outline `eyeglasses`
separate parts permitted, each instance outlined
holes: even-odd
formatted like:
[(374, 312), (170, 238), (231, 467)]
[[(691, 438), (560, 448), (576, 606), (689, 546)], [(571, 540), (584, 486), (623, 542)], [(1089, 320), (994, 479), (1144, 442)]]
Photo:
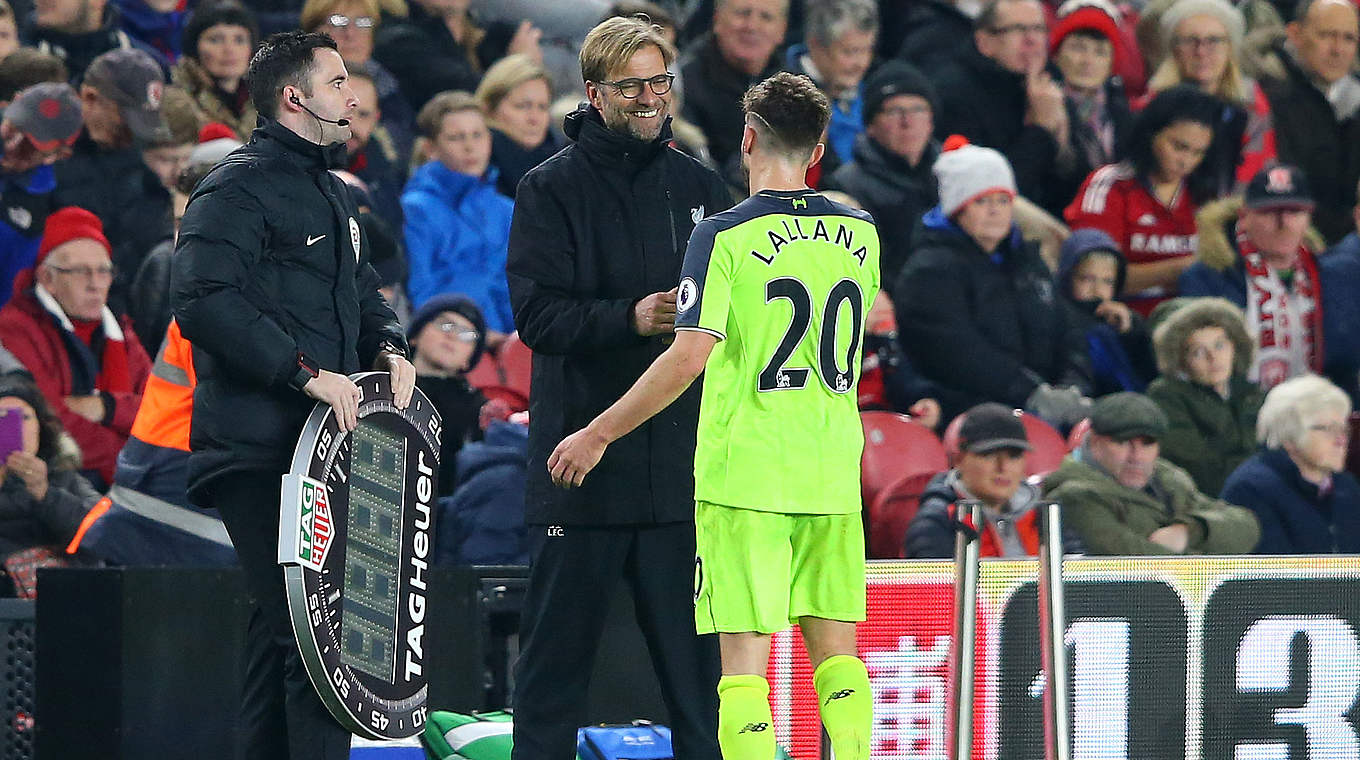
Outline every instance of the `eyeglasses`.
[(1310, 425), (1308, 429), (1311, 431), (1323, 432), (1335, 436), (1348, 436), (1350, 430), (1349, 425), (1345, 423), (1330, 423), (1328, 424), (1318, 424)]
[(53, 264), (45, 264), (48, 268), (58, 273), (65, 275), (75, 275), (82, 279), (103, 279), (112, 278), (114, 274), (114, 267), (111, 265), (104, 265), (96, 267), (83, 266), (77, 267), (60, 267)]
[(455, 322), (442, 322), (435, 325), (440, 332), (447, 333), (453, 333), (455, 337), (464, 342), (475, 342), (479, 336), (478, 330), (467, 328), (460, 324)]
[(1048, 31), (1046, 24), (1041, 23), (1037, 24), (1013, 24), (992, 28), (987, 31), (998, 36), (1005, 36), (1019, 34), (1042, 35), (1046, 35)]
[(660, 96), (669, 93), (676, 75), (669, 72), (649, 79), (629, 78), (611, 82), (601, 80), (596, 84), (613, 86), (620, 95), (627, 99), (635, 99), (641, 95), (644, 84), (648, 86), (653, 94)]
[(1202, 47), (1211, 50), (1220, 48), (1227, 45), (1230, 39), (1226, 36), (1220, 35), (1202, 36), (1179, 36), (1174, 38), (1173, 43), (1175, 46), (1187, 49), (1197, 49)]
[(899, 107), (886, 107), (881, 109), (879, 113), (886, 115), (893, 118), (903, 118), (928, 114), (931, 112), (930, 106), (925, 104), (920, 104), (916, 105)]
[(344, 28), (348, 26), (353, 22), (355, 27), (361, 29), (372, 29), (375, 25), (375, 19), (370, 16), (365, 16), (349, 17), (342, 14), (333, 14), (327, 17), (327, 23), (332, 26), (338, 28)]

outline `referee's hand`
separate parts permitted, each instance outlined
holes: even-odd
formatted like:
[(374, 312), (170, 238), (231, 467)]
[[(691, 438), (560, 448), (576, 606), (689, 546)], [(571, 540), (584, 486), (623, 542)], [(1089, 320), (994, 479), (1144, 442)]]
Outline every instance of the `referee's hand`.
[(585, 476), (598, 464), (608, 445), (607, 441), (588, 427), (569, 436), (559, 443), (548, 459), (547, 464), (553, 483), (561, 487), (570, 488), (582, 485)]

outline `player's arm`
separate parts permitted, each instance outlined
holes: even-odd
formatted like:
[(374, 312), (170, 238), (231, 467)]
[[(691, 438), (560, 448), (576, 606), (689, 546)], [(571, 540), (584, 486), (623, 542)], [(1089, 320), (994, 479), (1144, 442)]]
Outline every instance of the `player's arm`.
[(581, 486), (585, 476), (600, 460), (609, 444), (632, 431), (675, 401), (702, 372), (718, 337), (710, 333), (697, 330), (678, 330), (673, 344), (659, 356), (625, 394), (583, 429), (565, 438), (548, 458), (547, 464), (554, 484), (565, 487)]

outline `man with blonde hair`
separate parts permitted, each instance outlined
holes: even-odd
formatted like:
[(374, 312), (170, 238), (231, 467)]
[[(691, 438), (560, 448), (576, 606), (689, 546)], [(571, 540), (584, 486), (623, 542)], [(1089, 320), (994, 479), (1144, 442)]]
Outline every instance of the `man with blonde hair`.
[(682, 260), (687, 239), (700, 220), (731, 205), (719, 176), (669, 145), (674, 50), (655, 27), (640, 19), (613, 17), (588, 33), (579, 56), (588, 102), (565, 119), (564, 131), (572, 143), (528, 173), (519, 184), (510, 234), (507, 271), (514, 322), (523, 341), (534, 351), (526, 492), (531, 564), (515, 678), (514, 759), (572, 759), (577, 728), (587, 722), (587, 687), (605, 616), (620, 579), (628, 583), (668, 710), (677, 758), (717, 760), (718, 657), (716, 637), (698, 637), (692, 616), (695, 549), (693, 457), (700, 396), (697, 387), (612, 447), (586, 485), (564, 489), (553, 485), (547, 467), (548, 455), (563, 436), (579, 427), (624, 392), (673, 341)]

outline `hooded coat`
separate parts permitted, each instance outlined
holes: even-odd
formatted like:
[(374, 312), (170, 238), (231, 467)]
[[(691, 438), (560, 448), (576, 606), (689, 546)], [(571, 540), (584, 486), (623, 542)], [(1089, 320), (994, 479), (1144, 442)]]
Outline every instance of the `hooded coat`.
[(1127, 263), (1114, 240), (1101, 229), (1076, 229), (1062, 245), (1059, 267), (1055, 274), (1065, 314), (1069, 345), (1077, 346), (1082, 359), (1081, 366), (1092, 396), (1099, 396), (1118, 391), (1142, 392), (1156, 371), (1147, 324), (1141, 315), (1131, 311), (1131, 328), (1123, 334), (1094, 313), (1101, 301), (1078, 301), (1072, 298), (1072, 278), (1077, 267), (1093, 254), (1103, 253), (1114, 257), (1117, 267), (1115, 294), (1122, 291), (1127, 272)]
[(1066, 384), (1077, 379), (1064, 318), (1049, 271), (1034, 245), (1023, 240), (1017, 229), (990, 255), (936, 207), (926, 214), (915, 238), (915, 249), (897, 279), (892, 295), (902, 349), (919, 372), (940, 387), (939, 400), (947, 420), (982, 401), (995, 401), (1021, 408), (1040, 383)]
[(198, 61), (186, 55), (178, 61), (171, 70), (171, 82), (190, 95), (201, 123), (205, 124), (215, 122), (228, 125), (239, 139), (248, 140), (257, 123), (257, 110), (248, 97), (241, 100), (239, 112), (223, 98), (237, 99), (243, 93), (223, 93), (213, 79)]
[[(1256, 450), (1256, 420), (1265, 395), (1257, 385), (1247, 380), (1247, 372), (1253, 361), (1254, 345), (1245, 328), (1241, 311), (1222, 298), (1189, 299), (1160, 323), (1154, 334), (1154, 343), (1161, 375), (1148, 388), (1147, 394), (1165, 413), (1170, 424), (1168, 433), (1160, 439), (1162, 456), (1186, 470), (1203, 493), (1218, 494), (1229, 474)], [(1226, 399), (1214, 389), (1193, 381), (1186, 360), (1184, 347), (1193, 331), (1216, 326), (1224, 330), (1234, 347), (1233, 370)]]
[(649, 143), (606, 128), (597, 109), (586, 105), (566, 117), (565, 134), (573, 143), (524, 175), (514, 204), (507, 267), (512, 307), (521, 339), (533, 350), (526, 519), (530, 525), (643, 525), (693, 520), (693, 463), (700, 391), (697, 383), (674, 403), (611, 447), (582, 487), (566, 490), (552, 485), (545, 461), (562, 438), (580, 429), (622, 395), (668, 345), (663, 336), (640, 337), (632, 328), (632, 307), (645, 296), (677, 287), (687, 239), (700, 219), (730, 207), (730, 196), (717, 174), (671, 146), (668, 125)]
[(408, 267), (407, 292), (415, 309), (441, 293), (458, 292), (468, 295), (481, 310), (489, 329), (503, 333), (514, 332), (514, 326), (505, 271), (505, 263), (514, 203), (496, 190), (497, 172), (493, 166), (481, 178), (454, 172), (438, 161), (430, 161), (415, 169), (401, 196)]
[(1065, 523), (1078, 534), (1092, 555), (1174, 555), (1171, 550), (1148, 539), (1156, 529), (1179, 523), (1188, 526), (1189, 541), (1185, 554), (1241, 554), (1250, 552), (1260, 538), (1260, 525), (1249, 510), (1207, 496), (1198, 490), (1188, 473), (1163, 458), (1158, 458), (1147, 486), (1142, 490), (1128, 489), (1091, 460), (1087, 447), (1083, 446), (1065, 458), (1059, 469), (1044, 479), (1044, 496), (1062, 503)]

